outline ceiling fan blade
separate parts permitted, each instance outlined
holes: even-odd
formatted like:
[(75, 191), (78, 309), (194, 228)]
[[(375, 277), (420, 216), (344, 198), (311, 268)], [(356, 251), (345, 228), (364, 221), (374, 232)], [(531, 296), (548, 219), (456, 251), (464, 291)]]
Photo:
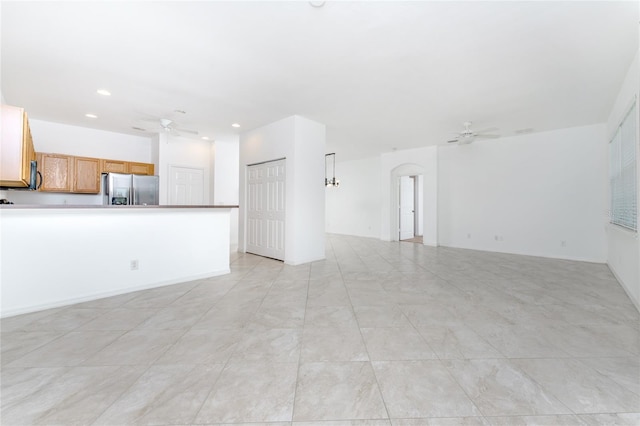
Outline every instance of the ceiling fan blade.
[(502, 137), (500, 135), (484, 134), (476, 134), (475, 137), (477, 138), (494, 139)]
[(475, 131), (473, 132), (477, 134), (484, 133), (493, 132), (499, 130), (499, 129), (495, 127), (490, 127), (492, 128), (487, 128)]

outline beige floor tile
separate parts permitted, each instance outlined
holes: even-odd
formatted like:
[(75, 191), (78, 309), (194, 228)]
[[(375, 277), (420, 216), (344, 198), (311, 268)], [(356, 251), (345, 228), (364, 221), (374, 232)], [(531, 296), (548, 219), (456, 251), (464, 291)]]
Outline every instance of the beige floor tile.
[(588, 426), (637, 426), (640, 422), (640, 411), (635, 413), (627, 413), (605, 414), (579, 415), (580, 419)]
[(477, 416), (481, 414), (439, 360), (430, 360), (426, 361), (378, 361), (372, 363), (383, 397), (391, 418), (459, 417), (472, 416)]
[(184, 334), (178, 341), (155, 362), (155, 364), (203, 364), (226, 363), (235, 350), (238, 343), (243, 333), (243, 329), (213, 329), (209, 330), (193, 329)]
[(231, 274), (100, 299), (60, 308), (0, 319), (1, 379), (3, 424), (90, 424), (100, 416), (103, 424), (224, 424), (259, 426), (349, 426), (556, 425), (635, 425), (640, 423), (640, 314), (605, 265), (401, 243), (346, 236), (327, 235), (326, 260), (294, 267), (246, 253), (232, 253)]
[(113, 365), (149, 365), (162, 355), (184, 334), (184, 330), (134, 330), (126, 333), (84, 362), (84, 365), (90, 366)]
[(122, 331), (87, 331), (83, 332), (70, 332), (36, 349), (8, 364), (11, 367), (46, 367), (69, 366), (76, 366), (100, 351), (117, 339), (122, 335)]
[(192, 422), (223, 368), (223, 364), (205, 365), (182, 365), (157, 365), (150, 368), (114, 403), (100, 416), (94, 424), (99, 425), (153, 424), (188, 424)]
[(483, 339), (469, 327), (462, 325), (454, 325), (450, 326), (426, 326), (417, 328), (418, 331), (424, 338), (440, 359), (462, 359), (485, 358), (501, 358), (502, 356), (496, 349)]
[(310, 306), (306, 311), (304, 323), (305, 327), (314, 328), (330, 327), (337, 328), (341, 327), (346, 328), (357, 327), (356, 318), (352, 309), (348, 306)]
[(354, 310), (360, 327), (366, 328), (385, 327), (412, 327), (412, 325), (397, 305), (387, 305), (385, 306), (354, 306)]
[(411, 360), (434, 359), (438, 357), (429, 346), (425, 340), (415, 329), (405, 327), (403, 328), (362, 328), (361, 330), (369, 356), (372, 361), (396, 360)]
[(231, 357), (230, 362), (270, 361), (271, 362), (297, 362), (300, 356), (301, 336), (301, 330), (295, 329), (247, 329), (241, 337), (237, 345), (234, 353)]
[(392, 425), (395, 426), (492, 426), (487, 420), (482, 417), (443, 417), (441, 418), (432, 418), (410, 419), (392, 419)]
[(318, 363), (301, 363), (300, 368), (298, 382), (295, 398), (294, 421), (318, 420), (363, 419), (384, 419), (388, 417), (371, 365), (366, 362), (320, 362)]
[(528, 375), (553, 394), (575, 413), (635, 412), (640, 408), (640, 396), (626, 389), (611, 379), (588, 367), (578, 360), (566, 359), (522, 359), (512, 361), (517, 365)]
[(443, 361), (450, 372), (481, 412), (486, 416), (531, 415), (556, 414), (571, 414), (570, 410), (558, 400), (550, 390), (534, 381), (517, 365), (510, 360), (502, 359), (485, 359), (481, 360), (453, 360)]
[(76, 367), (69, 370), (55, 380), (42, 387), (36, 387), (31, 395), (2, 409), (2, 422), (7, 425), (28, 424), (60, 425), (83, 424), (90, 424), (106, 409), (145, 371), (143, 367)]
[(63, 332), (49, 331), (43, 331), (41, 332), (4, 332), (0, 333), (0, 360), (3, 365), (10, 363), (43, 345), (50, 342), (63, 335)]
[(159, 310), (154, 308), (150, 309), (139, 308), (135, 309), (116, 308), (107, 311), (101, 315), (80, 327), (79, 330), (85, 331), (94, 330), (121, 330), (125, 331), (130, 330), (136, 327), (156, 313)]
[(292, 417), (297, 371), (298, 364), (294, 363), (240, 363), (228, 364), (223, 371), (201, 408), (193, 423), (197, 424), (210, 423), (266, 422), (291, 421)]
[(303, 332), (301, 359), (304, 362), (335, 361), (368, 361), (369, 359), (366, 348), (362, 339), (360, 331), (357, 327), (326, 327), (322, 328), (305, 328)]
[(492, 426), (585, 426), (585, 424), (577, 415), (554, 415), (550, 416), (524, 416), (502, 417), (493, 417), (487, 418)]

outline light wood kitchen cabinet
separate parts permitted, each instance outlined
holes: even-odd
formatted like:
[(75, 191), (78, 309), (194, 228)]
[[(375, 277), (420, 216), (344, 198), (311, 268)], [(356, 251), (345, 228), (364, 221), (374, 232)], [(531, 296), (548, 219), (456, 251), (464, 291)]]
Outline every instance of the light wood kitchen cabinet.
[(42, 173), (42, 184), (39, 190), (45, 192), (71, 192), (73, 187), (74, 177), (74, 157), (59, 154), (37, 153), (38, 170)]
[(1, 116), (1, 120), (2, 126), (0, 144), (0, 186), (7, 187), (27, 187), (30, 183), (31, 161), (36, 160), (35, 152), (27, 115), (23, 108), (16, 107), (8, 105), (2, 105)]
[(102, 159), (101, 162), (101, 168), (100, 166), (101, 173), (128, 173), (128, 169), (129, 167), (128, 162), (124, 161)]
[(73, 157), (74, 161), (74, 169), (73, 187), (71, 192), (76, 193), (81, 193), (96, 194), (100, 192), (100, 159), (80, 157)]
[(100, 167), (101, 173), (123, 173), (127, 174), (150, 175), (154, 175), (154, 164), (134, 162), (129, 162), (118, 160), (114, 160), (102, 159)]
[(72, 156), (61, 154), (37, 153), (38, 169), (43, 177), (40, 191), (49, 192), (67, 192), (83, 194), (98, 194), (101, 190), (101, 173), (120, 173), (146, 175), (154, 175), (154, 164), (129, 162), (124, 161)]
[(154, 175), (154, 165), (155, 164), (130, 162), (128, 163), (129, 167), (128, 169), (128, 173), (142, 175), (150, 175), (150, 176)]

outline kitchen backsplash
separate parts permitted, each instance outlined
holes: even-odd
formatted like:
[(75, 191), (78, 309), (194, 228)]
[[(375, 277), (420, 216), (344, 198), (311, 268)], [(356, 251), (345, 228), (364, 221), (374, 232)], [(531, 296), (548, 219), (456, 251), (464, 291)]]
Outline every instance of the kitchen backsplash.
[(66, 204), (73, 205), (102, 205), (102, 194), (82, 194), (60, 193), (47, 193), (34, 191), (14, 190), (0, 190), (0, 199), (5, 199), (17, 205), (62, 205)]

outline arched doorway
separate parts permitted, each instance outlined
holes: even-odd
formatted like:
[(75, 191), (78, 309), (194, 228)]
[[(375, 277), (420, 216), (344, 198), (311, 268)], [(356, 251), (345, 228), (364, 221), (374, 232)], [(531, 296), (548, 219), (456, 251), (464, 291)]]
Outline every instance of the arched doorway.
[(422, 242), (424, 211), (423, 199), (424, 189), (423, 180), (424, 170), (422, 166), (415, 164), (402, 164), (391, 170), (390, 177), (390, 194), (391, 198), (390, 203), (391, 208), (390, 217), (391, 241), (403, 241)]

